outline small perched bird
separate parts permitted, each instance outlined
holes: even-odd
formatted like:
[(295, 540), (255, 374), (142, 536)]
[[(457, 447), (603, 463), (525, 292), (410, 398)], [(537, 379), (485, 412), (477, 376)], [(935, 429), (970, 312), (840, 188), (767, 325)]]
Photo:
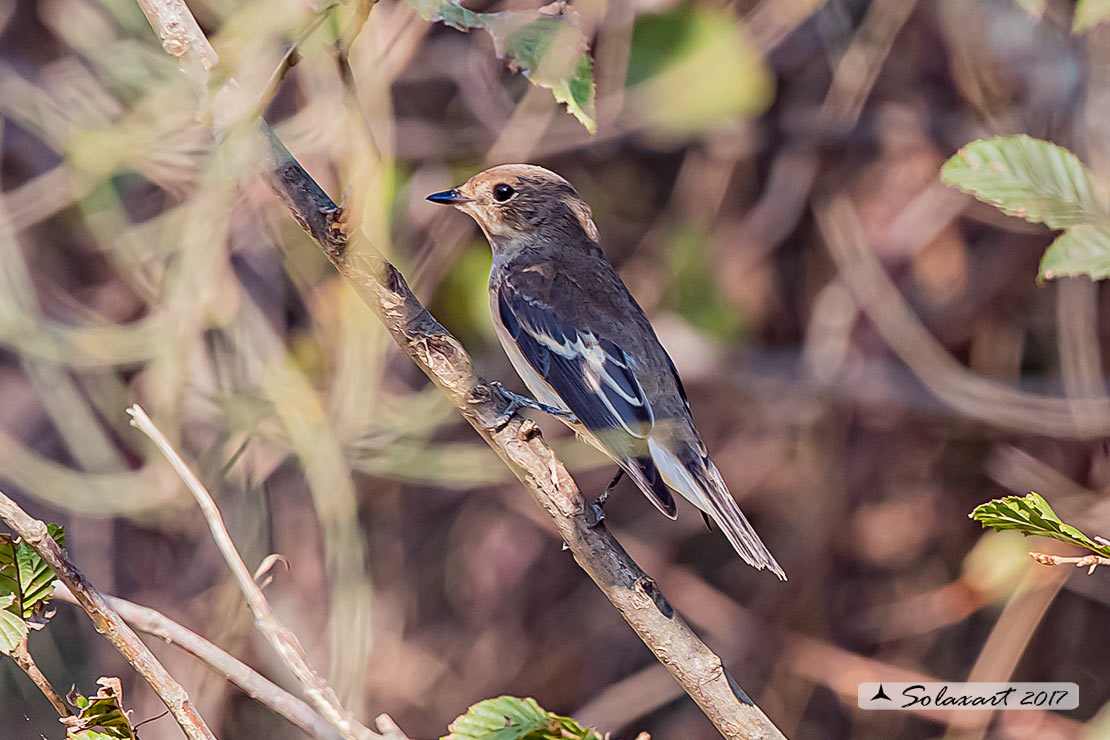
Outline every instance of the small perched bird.
[(599, 247), (599, 235), (589, 208), (568, 181), (551, 171), (535, 166), (518, 164), (494, 167), (478, 174), (459, 187), (427, 196), (428, 201), (454, 206), (472, 217), (483, 230), (494, 252), (489, 284), (492, 315), (498, 336), (513, 365), (538, 402), (500, 389), (512, 402), (508, 413), (525, 404), (558, 415), (581, 437), (610, 457), (621, 468), (603, 497), (626, 473), (665, 516), (677, 517), (671, 488), (688, 499), (719, 527), (742, 558), (756, 569), (768, 568), (784, 580), (786, 576), (733, 499), (694, 426), (687, 398), (674, 364), (658, 340), (651, 324)]

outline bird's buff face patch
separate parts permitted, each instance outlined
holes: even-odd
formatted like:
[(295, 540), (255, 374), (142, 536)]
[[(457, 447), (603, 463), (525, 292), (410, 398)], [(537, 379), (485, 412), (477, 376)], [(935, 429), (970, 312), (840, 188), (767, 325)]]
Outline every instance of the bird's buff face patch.
[(583, 236), (595, 244), (600, 237), (589, 208), (567, 181), (553, 172), (532, 165), (503, 165), (479, 173), (458, 188), (429, 196), (429, 200), (454, 206), (472, 217), (481, 227), (495, 249), (530, 243), (536, 240), (556, 240), (562, 243), (575, 244)]

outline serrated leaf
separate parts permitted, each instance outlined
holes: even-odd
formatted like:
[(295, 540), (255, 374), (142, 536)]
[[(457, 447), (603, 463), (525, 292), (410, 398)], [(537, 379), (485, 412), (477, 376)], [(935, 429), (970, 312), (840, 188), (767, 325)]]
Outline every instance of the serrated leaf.
[(1082, 33), (1110, 18), (1110, 0), (1078, 0), (1074, 11), (1072, 33)]
[(1061, 277), (1085, 275), (1097, 280), (1110, 277), (1110, 225), (1081, 225), (1069, 229), (1059, 236), (1044, 253), (1041, 261), (1038, 279), (1045, 280)]
[(556, 715), (541, 708), (534, 699), (502, 696), (479, 702), (470, 707), (467, 712), (454, 720), (448, 728), (448, 733), (440, 740), (600, 740), (598, 733), (593, 729), (584, 727), (572, 718)]
[[(34, 618), (40, 614), (47, 600), (53, 595), (54, 572), (31, 546), (8, 535), (0, 535), (0, 597), (9, 595), (13, 596), (13, 602), (7, 607), (8, 611), (25, 620)], [(65, 541), (64, 527), (51, 522), (48, 526), (49, 535), (63, 548)]]
[(12, 593), (4, 597), (0, 597), (0, 653), (10, 655), (22, 642), (28, 633), (28, 627), (24, 620), (7, 609), (14, 603), (15, 598)]
[(532, 698), (521, 699), (509, 696), (502, 696), (479, 702), (471, 706), (466, 713), (455, 719), (448, 727), (448, 734), (441, 740), (520, 740), (532, 733), (548, 727), (548, 714)]
[(66, 717), (61, 720), (67, 727), (67, 740), (138, 740), (127, 712), (122, 708), (122, 691), (120, 679), (113, 677), (100, 677), (97, 682), (101, 687), (95, 696), (85, 697), (73, 691), (67, 698), (69, 702), (80, 710), (76, 716)]
[(1106, 222), (1110, 217), (1110, 210), (1089, 171), (1076, 156), (1063, 147), (1024, 135), (979, 140), (968, 144), (946, 162), (941, 171), (942, 180), (947, 183), (999, 208), (1005, 213), (1060, 229), (1083, 224)]
[(67, 735), (67, 740), (118, 740), (117, 737), (108, 733), (94, 730), (84, 730), (79, 732)]
[(561, 733), (552, 736), (552, 740), (562, 740), (565, 738), (569, 740), (601, 740), (600, 736), (594, 729), (585, 727), (572, 718), (555, 715), (548, 714), (557, 722)]
[(590, 133), (596, 133), (595, 87), (592, 71), (592, 61), (588, 53), (588, 40), (582, 30), (577, 12), (560, 2), (554, 2), (535, 11), (508, 11), (485, 13), (470, 11), (452, 0), (407, 0), (426, 21), (438, 21), (459, 30), (483, 29), (491, 35), (498, 57), (509, 61), (534, 84), (550, 90), (557, 102), (565, 104), (569, 113), (575, 116)]
[(1076, 528), (1061, 521), (1043, 497), (1034, 492), (1022, 497), (1012, 496), (994, 500), (977, 506), (969, 516), (983, 525), (998, 530), (1017, 530), (1024, 534), (1046, 537), (1074, 545), (1106, 557), (1110, 557), (1110, 547), (1095, 541)]

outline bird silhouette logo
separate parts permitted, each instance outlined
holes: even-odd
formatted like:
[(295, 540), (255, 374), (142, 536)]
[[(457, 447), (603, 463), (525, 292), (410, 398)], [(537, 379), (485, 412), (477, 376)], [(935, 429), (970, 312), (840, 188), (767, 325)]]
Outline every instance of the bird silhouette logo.
[(882, 699), (889, 701), (893, 701), (885, 692), (882, 684), (880, 683), (878, 690), (875, 695), (871, 699), (872, 701)]

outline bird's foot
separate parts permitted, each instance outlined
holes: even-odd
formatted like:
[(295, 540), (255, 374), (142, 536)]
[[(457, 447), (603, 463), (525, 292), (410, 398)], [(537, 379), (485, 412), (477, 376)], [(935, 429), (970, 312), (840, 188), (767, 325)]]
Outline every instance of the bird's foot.
[(522, 408), (531, 408), (567, 421), (571, 423), (577, 423), (577, 418), (571, 412), (542, 403), (529, 397), (506, 390), (499, 381), (491, 381), (488, 385), (509, 402), (507, 406), (488, 428), (498, 432), (504, 428), (515, 413)]
[(587, 512), (587, 516), (588, 520), (587, 525), (592, 529), (601, 525), (605, 519), (604, 506), (610, 495), (613, 490), (622, 478), (624, 474), (624, 469), (619, 469), (613, 477), (605, 489), (590, 506)]

